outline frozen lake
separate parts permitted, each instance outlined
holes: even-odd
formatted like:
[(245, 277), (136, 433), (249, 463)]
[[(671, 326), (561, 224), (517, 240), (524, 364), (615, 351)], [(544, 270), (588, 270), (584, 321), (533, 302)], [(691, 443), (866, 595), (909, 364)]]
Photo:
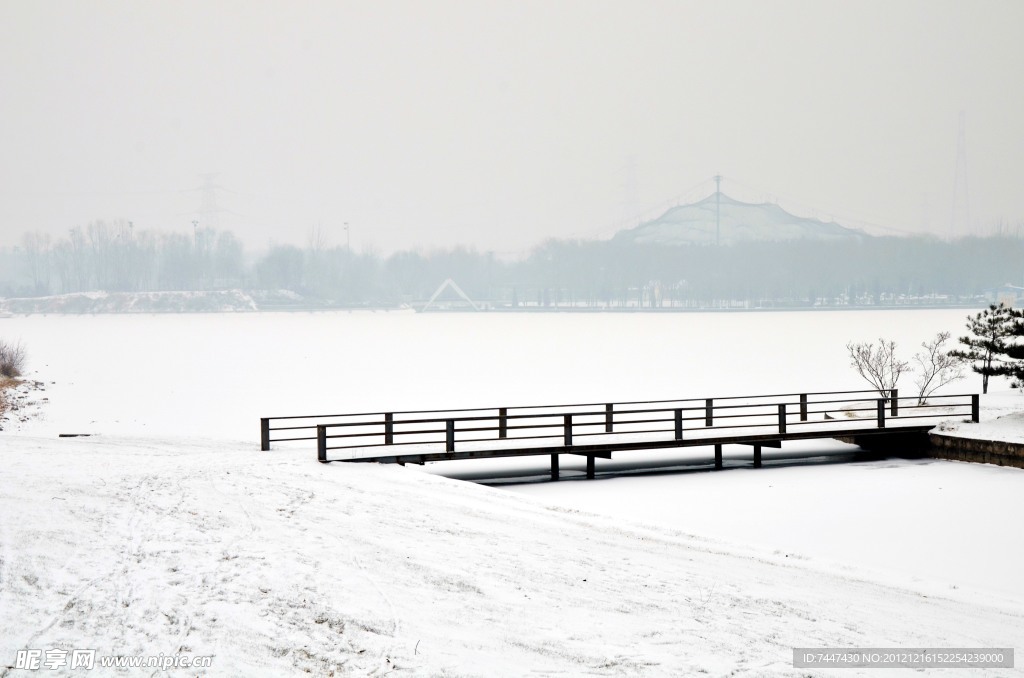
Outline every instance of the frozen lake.
[[(32, 425), (35, 430), (125, 434), (180, 435), (257, 440), (259, 417), (297, 414), (662, 399), (779, 392), (846, 390), (866, 387), (848, 366), (845, 344), (851, 340), (895, 339), (910, 357), (919, 343), (940, 331), (962, 332), (965, 310), (629, 314), (417, 314), (410, 312), (367, 312), (74, 316), (34, 316), (0, 319), (0, 337), (26, 343), (32, 375), (50, 384), (46, 417)], [(956, 385), (976, 391), (976, 379)]]
[[(0, 319), (0, 338), (25, 342), (32, 376), (48, 383), (43, 417), (22, 427), (24, 433), (91, 433), (103, 436), (197, 437), (245, 441), (258, 451), (258, 418), (272, 415), (700, 397), (758, 393), (858, 389), (865, 386), (849, 367), (844, 344), (851, 340), (896, 339), (908, 359), (918, 344), (942, 330), (960, 335), (968, 310), (635, 314), (429, 314), (370, 312), (121, 316), (37, 316)], [(941, 589), (959, 587), (1024, 598), (1016, 567), (1024, 555), (1023, 530), (989, 517), (1019, 514), (1024, 471), (926, 460), (813, 465), (619, 476), (581, 483), (570, 478), (583, 460), (563, 462), (567, 482), (502, 483), (500, 487), (578, 509), (675, 527), (683, 531), (831, 563), (867, 568)], [(470, 462), (426, 466), (426, 471), (470, 478), (488, 466)], [(801, 455), (844, 454), (851, 449), (836, 442), (787, 445)], [(311, 444), (278, 445), (272, 454), (314, 455)], [(952, 387), (957, 392), (979, 391), (980, 381), (974, 375)], [(749, 448), (729, 448), (726, 459), (749, 456)], [(544, 460), (517, 462), (545, 471)]]

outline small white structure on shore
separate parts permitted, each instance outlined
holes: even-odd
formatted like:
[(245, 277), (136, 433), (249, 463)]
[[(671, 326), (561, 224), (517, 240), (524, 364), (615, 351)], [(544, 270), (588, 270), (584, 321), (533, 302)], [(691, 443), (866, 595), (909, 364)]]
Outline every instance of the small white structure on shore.
[(451, 289), (475, 311), (481, 310), (465, 292), (451, 278), (447, 278), (439, 287), (424, 306), (418, 311), (424, 312), (430, 309), (435, 302), (446, 289)]

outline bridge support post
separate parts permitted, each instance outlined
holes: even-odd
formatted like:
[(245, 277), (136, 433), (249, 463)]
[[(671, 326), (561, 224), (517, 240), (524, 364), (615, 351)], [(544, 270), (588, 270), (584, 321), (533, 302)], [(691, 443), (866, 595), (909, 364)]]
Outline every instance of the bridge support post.
[(713, 399), (706, 399), (705, 416), (705, 426), (709, 427), (713, 426)]
[(559, 478), (559, 454), (551, 454), (551, 480), (556, 482)]
[(389, 445), (393, 444), (393, 413), (385, 413), (385, 444)]
[(455, 431), (455, 423), (453, 419), (448, 419), (446, 422), (446, 452), (454, 452), (455, 448), (455, 439), (454, 435)]
[(270, 451), (269, 426), (269, 418), (261, 418), (261, 431), (260, 435), (261, 443), (261, 451)]
[(605, 413), (605, 433), (613, 433), (613, 404), (608, 403), (610, 404), (606, 404)]
[(319, 462), (326, 463), (326, 425), (317, 425), (317, 458)]
[(885, 428), (885, 416), (886, 418), (885, 409), (885, 399), (877, 399), (877, 424), (878, 428)]
[(499, 408), (498, 433), (498, 437), (502, 439), (507, 438), (507, 408)]
[(572, 446), (572, 415), (567, 413), (564, 417), (564, 444), (567, 448)]
[(800, 421), (808, 421), (808, 398), (807, 394), (800, 394)]
[(787, 405), (784, 403), (778, 405), (778, 412), (779, 432), (781, 435), (785, 435), (787, 431)]
[(891, 389), (891, 403), (890, 414), (894, 417), (898, 416), (899, 411), (898, 398), (898, 389), (893, 388), (895, 389)]
[(762, 464), (762, 448), (760, 444), (753, 444), (753, 462), (754, 468), (761, 468)]
[(674, 411), (675, 437), (676, 440), (682, 440), (683, 436), (683, 432), (682, 409), (677, 407)]
[(714, 444), (715, 460), (715, 469), (720, 471), (723, 467), (722, 448), (722, 444)]
[(586, 465), (586, 475), (587, 479), (594, 479), (595, 475), (595, 457), (592, 455), (588, 455)]
[(976, 423), (980, 423), (980, 398), (979, 394), (972, 394), (972, 416), (972, 422)]

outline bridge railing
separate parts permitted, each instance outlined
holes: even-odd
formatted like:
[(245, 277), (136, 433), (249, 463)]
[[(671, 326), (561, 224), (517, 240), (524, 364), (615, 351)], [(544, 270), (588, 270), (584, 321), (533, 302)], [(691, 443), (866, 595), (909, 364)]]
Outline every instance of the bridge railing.
[(548, 444), (569, 448), (598, 437), (625, 434), (668, 437), (681, 441), (682, 436), (715, 432), (787, 433), (798, 426), (829, 426), (842, 429), (858, 423), (883, 429), (889, 421), (967, 416), (978, 419), (978, 395), (931, 396), (929, 404), (917, 405), (917, 397), (900, 397), (894, 388), (885, 398), (873, 390), (740, 396), (694, 399), (419, 411), (379, 412), (303, 417), (273, 417), (261, 419), (261, 449), (269, 450), (271, 442), (290, 440), (317, 440), (318, 456), (324, 458), (330, 449), (381, 453), (377, 448), (410, 449), (414, 448), (451, 452), (459, 445), (486, 443), (496, 445)]

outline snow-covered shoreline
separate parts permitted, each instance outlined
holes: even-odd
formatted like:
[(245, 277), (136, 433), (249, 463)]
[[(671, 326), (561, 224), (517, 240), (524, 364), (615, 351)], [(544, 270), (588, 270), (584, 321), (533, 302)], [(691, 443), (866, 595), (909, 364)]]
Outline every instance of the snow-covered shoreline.
[(1024, 393), (1017, 390), (983, 396), (982, 420), (978, 423), (958, 422), (946, 422), (936, 430), (945, 436), (967, 438), (980, 441), (998, 441), (1024, 444)]

